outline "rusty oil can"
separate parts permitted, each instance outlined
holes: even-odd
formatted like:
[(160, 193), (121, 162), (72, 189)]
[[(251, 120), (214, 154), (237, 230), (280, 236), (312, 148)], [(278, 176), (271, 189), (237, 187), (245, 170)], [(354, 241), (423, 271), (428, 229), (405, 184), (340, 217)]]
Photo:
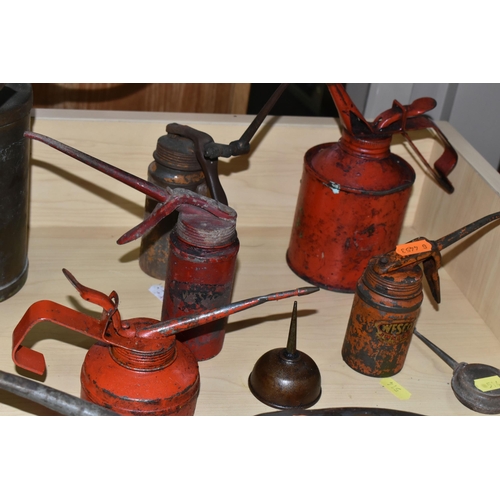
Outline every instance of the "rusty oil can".
[[(197, 157), (193, 141), (186, 137), (169, 132), (158, 139), (156, 148), (153, 154), (154, 161), (150, 163), (147, 173), (148, 181), (160, 187), (180, 188), (187, 189), (205, 196), (209, 196), (209, 191), (206, 183), (204, 174)], [(148, 234), (144, 235), (141, 241), (139, 264), (143, 272), (155, 278), (165, 280), (168, 257), (168, 241), (169, 235), (177, 222), (178, 213), (174, 211), (157, 224)], [(153, 197), (146, 196), (144, 218), (148, 218), (154, 210), (158, 203)]]
[(457, 156), (450, 144), (431, 120), (422, 114), (435, 106), (436, 102), (429, 98), (418, 99), (410, 105), (404, 107), (395, 101), (393, 107), (377, 117), (373, 123), (367, 122), (353, 103), (341, 84), (330, 84), (329, 89), (339, 113), (343, 134), (338, 142), (318, 145), (308, 150), (304, 158), (304, 166), (287, 255), (288, 266), (299, 276), (314, 285), (330, 290), (342, 292), (353, 292), (357, 282), (371, 257), (385, 253), (395, 246), (398, 240), (415, 176), (414, 170), (406, 161), (390, 152), (392, 134), (401, 133), (412, 144), (406, 131), (432, 127), (445, 144), (445, 151), (432, 168), (426, 165), (434, 179), (449, 193), (453, 188), (446, 177), (456, 164)]
[(178, 333), (228, 316), (263, 303), (316, 292), (319, 288), (309, 287), (270, 294), (243, 300), (220, 308), (159, 322), (150, 318), (134, 318), (122, 320), (118, 307), (119, 301), (117, 293), (113, 291), (108, 295), (80, 284), (68, 270), (63, 270), (66, 277), (77, 290), (83, 299), (102, 307), (101, 317), (97, 318), (48, 300), (37, 301), (29, 307), (13, 332), (12, 357), (17, 366), (40, 375), (45, 374), (46, 366), (43, 354), (22, 343), (34, 326), (45, 321), (57, 324), (90, 337), (97, 341), (89, 348), (81, 370), (81, 398), (111, 410), (122, 415), (152, 416), (156, 415), (189, 416), (194, 414), (200, 387), (200, 375), (197, 361), (189, 348), (175, 338)]
[(427, 279), (434, 300), (439, 303), (441, 299), (438, 270), (441, 265), (441, 251), (489, 223), (500, 218), (500, 212), (496, 212), (467, 225), (435, 241), (431, 241), (423, 237), (396, 246), (394, 250), (383, 255), (372, 258), (358, 282), (342, 348), (342, 359), (354, 370), (365, 375), (376, 377), (389, 377), (395, 375), (403, 368), (423, 300), (423, 276)]
[(0, 301), (4, 301), (19, 291), (26, 282), (28, 271), (28, 228), (29, 206), (29, 183), (30, 179), (29, 166), (29, 141), (23, 137), (24, 132), (30, 129), (30, 113), (33, 101), (31, 84), (13, 83), (0, 85)]

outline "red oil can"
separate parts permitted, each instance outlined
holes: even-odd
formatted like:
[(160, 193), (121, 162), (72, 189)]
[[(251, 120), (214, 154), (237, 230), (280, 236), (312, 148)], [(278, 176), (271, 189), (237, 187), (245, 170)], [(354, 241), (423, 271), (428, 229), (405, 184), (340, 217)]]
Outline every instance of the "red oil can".
[[(183, 206), (179, 210), (179, 218), (176, 226), (170, 234), (170, 247), (162, 311), (162, 320), (190, 314), (201, 313), (207, 310), (230, 304), (234, 282), (237, 256), (239, 245), (236, 232), (236, 219), (219, 219), (212, 214), (199, 208)], [(207, 360), (217, 355), (222, 349), (225, 336), (226, 319), (222, 319), (181, 333), (176, 338), (190, 348), (198, 361)]]
[(401, 133), (409, 140), (406, 131), (430, 127), (437, 131), (446, 146), (445, 151), (433, 168), (428, 166), (433, 177), (449, 192), (454, 191), (446, 177), (456, 164), (457, 156), (450, 144), (431, 120), (422, 114), (435, 106), (436, 102), (429, 98), (420, 99), (407, 106), (402, 106), (395, 101), (393, 108), (379, 115), (373, 123), (367, 122), (352, 102), (341, 84), (333, 84), (328, 86), (340, 116), (342, 135), (338, 142), (318, 145), (307, 151), (304, 160), (304, 167), (287, 256), (288, 265), (299, 276), (309, 282), (325, 289), (343, 292), (352, 292), (370, 258), (387, 252), (395, 246), (398, 240), (407, 204), (415, 178), (415, 171), (406, 161), (390, 152), (392, 134)]
[(122, 321), (118, 308), (118, 296), (115, 291), (108, 295), (81, 285), (68, 271), (62, 270), (83, 298), (103, 308), (102, 317), (98, 319), (54, 302), (43, 300), (32, 304), (14, 330), (12, 356), (16, 365), (42, 376), (46, 369), (44, 355), (22, 344), (29, 331), (38, 323), (46, 321), (61, 325), (90, 337), (97, 341), (88, 351), (81, 370), (81, 398), (110, 409), (122, 415), (193, 415), (200, 387), (200, 379), (197, 361), (189, 348), (176, 340), (175, 335), (185, 330), (205, 324), (271, 300), (277, 300), (316, 292), (319, 288), (309, 287), (266, 295), (245, 300), (196, 315), (190, 315), (161, 322), (148, 318), (135, 318)]
[(342, 349), (342, 357), (351, 368), (363, 374), (375, 377), (389, 377), (398, 373), (404, 365), (423, 298), (422, 287), (423, 275), (427, 280), (435, 302), (440, 303), (440, 291), (438, 270), (441, 263), (441, 251), (452, 244), (500, 217), (500, 211), (484, 217), (435, 241), (430, 241), (422, 237), (397, 246), (394, 250), (384, 255), (372, 258), (358, 282)]

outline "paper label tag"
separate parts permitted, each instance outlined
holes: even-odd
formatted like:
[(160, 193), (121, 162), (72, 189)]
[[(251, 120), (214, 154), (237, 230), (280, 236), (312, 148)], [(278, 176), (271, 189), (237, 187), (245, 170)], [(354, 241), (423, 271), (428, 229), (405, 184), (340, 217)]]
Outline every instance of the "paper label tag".
[(493, 375), (495, 376), (486, 377), (474, 380), (474, 384), (476, 388), (483, 392), (486, 392), (498, 389), (500, 389), (500, 377), (497, 375)]
[(149, 288), (149, 290), (150, 292), (161, 301), (163, 301), (164, 290), (164, 286), (162, 285), (154, 285)]
[(394, 380), (391, 378), (384, 378), (380, 380), (380, 384), (399, 399), (402, 400), (407, 400), (411, 397), (411, 393)]
[(426, 240), (420, 240), (412, 242), (398, 245), (397, 245), (395, 250), (397, 254), (404, 256), (426, 252), (430, 251), (432, 248), (431, 244)]

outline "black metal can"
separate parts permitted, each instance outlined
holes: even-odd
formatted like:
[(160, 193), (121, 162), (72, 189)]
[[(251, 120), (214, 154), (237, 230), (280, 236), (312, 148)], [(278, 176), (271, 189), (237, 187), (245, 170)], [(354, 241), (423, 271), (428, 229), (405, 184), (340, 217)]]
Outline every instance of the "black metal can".
[(29, 161), (29, 153), (30, 149), (29, 140), (23, 137), (24, 132), (30, 129), (30, 113), (33, 103), (32, 88), (30, 84), (14, 83), (0, 85), (0, 301), (4, 301), (19, 291), (27, 280), (28, 264), (27, 252), (28, 247), (29, 195), (30, 180)]

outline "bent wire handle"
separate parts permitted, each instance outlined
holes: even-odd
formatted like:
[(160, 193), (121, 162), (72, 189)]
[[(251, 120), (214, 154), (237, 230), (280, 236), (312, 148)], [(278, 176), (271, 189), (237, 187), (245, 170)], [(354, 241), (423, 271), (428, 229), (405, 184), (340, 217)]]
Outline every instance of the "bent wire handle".
[(120, 416), (120, 415), (106, 408), (97, 405), (40, 383), (20, 376), (0, 371), (0, 388), (11, 393), (42, 405), (64, 416)]
[[(451, 194), (454, 190), (454, 188), (448, 179), (448, 175), (453, 171), (458, 161), (458, 154), (447, 138), (442, 132), (433, 120), (429, 116), (421, 115), (410, 118), (406, 121), (405, 128), (401, 133), (405, 137), (438, 184), (447, 192)], [(433, 167), (430, 165), (413, 143), (406, 132), (413, 130), (420, 130), (422, 129), (432, 129), (443, 143), (444, 147), (444, 151), (434, 163)]]
[(29, 332), (37, 323), (50, 322), (84, 334), (101, 341), (104, 333), (102, 324), (108, 320), (98, 320), (62, 305), (48, 300), (43, 300), (34, 303), (28, 309), (16, 327), (13, 333), (13, 338), (12, 357), (15, 364), (20, 367), (39, 375), (43, 375), (46, 369), (45, 357), (39, 352), (22, 345), (22, 343)]
[[(375, 119), (374, 123), (379, 133), (400, 133), (403, 135), (435, 181), (448, 193), (453, 193), (454, 188), (447, 177), (455, 167), (458, 161), (458, 156), (454, 148), (432, 119), (422, 113), (432, 110), (437, 104), (433, 98), (417, 98), (412, 104), (404, 106), (394, 99), (392, 108), (381, 114)], [(429, 129), (433, 129), (444, 144), (444, 151), (434, 164), (434, 167), (431, 166), (412, 141), (407, 132), (413, 130)]]

